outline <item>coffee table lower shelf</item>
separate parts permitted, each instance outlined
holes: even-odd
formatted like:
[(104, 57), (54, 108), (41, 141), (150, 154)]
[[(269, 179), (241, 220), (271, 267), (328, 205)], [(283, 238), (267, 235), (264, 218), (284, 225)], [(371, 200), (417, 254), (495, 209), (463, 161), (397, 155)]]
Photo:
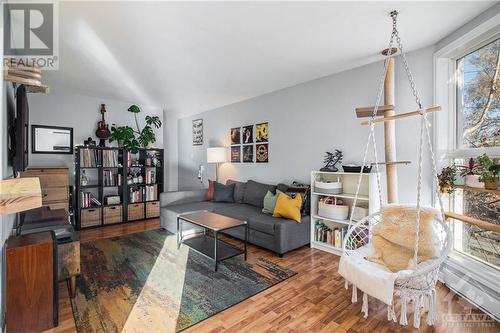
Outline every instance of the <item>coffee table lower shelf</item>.
[[(191, 238), (183, 239), (182, 243), (211, 259), (216, 261), (215, 254), (215, 238), (211, 236), (205, 235), (199, 235)], [(217, 261), (219, 262), (245, 253), (245, 251), (217, 238)]]

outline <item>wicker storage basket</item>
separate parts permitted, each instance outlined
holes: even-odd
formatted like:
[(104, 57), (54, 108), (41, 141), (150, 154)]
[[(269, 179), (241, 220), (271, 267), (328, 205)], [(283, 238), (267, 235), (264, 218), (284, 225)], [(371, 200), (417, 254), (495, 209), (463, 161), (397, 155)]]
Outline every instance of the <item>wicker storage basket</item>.
[(328, 197), (327, 198), (320, 200), (318, 204), (318, 215), (322, 217), (333, 219), (343, 220), (347, 220), (349, 215), (349, 206), (347, 205), (337, 203), (336, 198)]

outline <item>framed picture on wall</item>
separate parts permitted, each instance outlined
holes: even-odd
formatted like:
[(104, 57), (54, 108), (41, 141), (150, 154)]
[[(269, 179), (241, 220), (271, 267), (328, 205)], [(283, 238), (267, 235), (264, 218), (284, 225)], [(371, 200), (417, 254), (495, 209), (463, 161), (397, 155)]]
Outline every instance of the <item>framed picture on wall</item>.
[(241, 128), (239, 127), (234, 127), (236, 128), (231, 128), (230, 137), (231, 135), (231, 145), (236, 145), (241, 143)]
[(255, 141), (256, 143), (267, 142), (269, 141), (269, 125), (266, 121), (265, 123), (260, 123), (255, 125)]
[(241, 146), (237, 145), (238, 146), (232, 146), (231, 149), (231, 163), (240, 163), (241, 161)]
[(256, 144), (256, 163), (268, 163), (269, 161), (269, 144), (267, 143), (263, 144)]
[(203, 119), (196, 119), (192, 121), (192, 139), (193, 145), (203, 145)]
[(253, 163), (254, 159), (254, 145), (244, 145), (242, 149), (243, 161), (245, 163)]
[(73, 154), (73, 128), (69, 127), (50, 126), (40, 125), (31, 125), (32, 133), (32, 154)]
[(249, 144), (254, 142), (253, 137), (253, 130), (254, 126), (252, 125), (248, 125), (250, 126), (246, 126), (242, 127), (242, 144)]

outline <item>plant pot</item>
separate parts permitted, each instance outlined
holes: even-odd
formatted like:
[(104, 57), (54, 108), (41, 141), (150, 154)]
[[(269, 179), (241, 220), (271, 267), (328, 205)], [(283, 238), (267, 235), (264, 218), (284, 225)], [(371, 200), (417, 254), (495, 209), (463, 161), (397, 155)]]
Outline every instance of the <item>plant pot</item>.
[(496, 178), (492, 181), (485, 181), (484, 184), (485, 189), (494, 190), (498, 189), (500, 181), (499, 177), (494, 177)]
[(445, 186), (441, 186), (440, 188), (440, 192), (443, 193), (451, 193), (453, 188), (451, 185), (447, 185)]
[(454, 185), (465, 185), (465, 177), (458, 175), (455, 176)]
[(465, 182), (466, 186), (477, 188), (484, 188), (484, 183), (479, 180), (479, 175), (466, 175), (465, 178)]

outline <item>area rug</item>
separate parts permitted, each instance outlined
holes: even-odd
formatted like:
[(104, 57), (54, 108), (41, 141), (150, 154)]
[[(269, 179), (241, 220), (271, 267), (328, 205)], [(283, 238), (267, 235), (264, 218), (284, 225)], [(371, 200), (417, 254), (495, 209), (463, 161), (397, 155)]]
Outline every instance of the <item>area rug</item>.
[(246, 263), (240, 256), (229, 259), (220, 264), (217, 272), (213, 271), (213, 263), (207, 258), (184, 245), (177, 249), (175, 235), (163, 230), (149, 231), (95, 241), (81, 244), (81, 275), (78, 280), (76, 297), (72, 301), (73, 312), (78, 332), (178, 332), (236, 304), (296, 274), (294, 271), (281, 267), (262, 258), (253, 258)]

